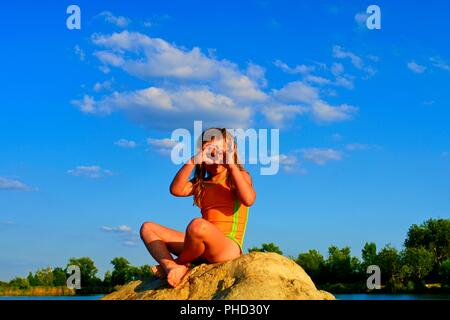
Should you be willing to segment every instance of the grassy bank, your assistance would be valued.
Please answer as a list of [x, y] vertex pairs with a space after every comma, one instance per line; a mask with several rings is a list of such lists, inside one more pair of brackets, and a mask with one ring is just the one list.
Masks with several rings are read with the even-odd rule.
[[328, 291], [334, 294], [357, 294], [361, 293], [368, 294], [389, 294], [394, 293], [401, 294], [450, 294], [450, 287], [435, 283], [431, 284], [426, 284], [420, 287], [411, 285], [394, 288], [392, 288], [382, 285], [380, 289], [376, 290], [369, 290], [365, 283], [360, 282], [356, 283], [345, 283], [323, 284], [316, 284], [317, 289]]
[[71, 296], [75, 295], [75, 290], [70, 289], [65, 286], [59, 287], [32, 287], [27, 289], [23, 289], [7, 288], [0, 289], [0, 296]]

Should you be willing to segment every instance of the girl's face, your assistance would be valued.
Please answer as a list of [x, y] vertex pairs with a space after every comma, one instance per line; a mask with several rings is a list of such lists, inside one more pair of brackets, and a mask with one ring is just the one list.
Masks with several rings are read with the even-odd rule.
[[226, 167], [222, 164], [224, 164], [226, 160], [226, 155], [227, 145], [225, 139], [218, 139], [218, 140], [213, 137], [211, 140], [203, 143], [203, 148], [206, 149], [206, 157], [210, 159], [205, 162], [205, 168], [209, 175], [213, 176], [218, 174], [226, 170]]

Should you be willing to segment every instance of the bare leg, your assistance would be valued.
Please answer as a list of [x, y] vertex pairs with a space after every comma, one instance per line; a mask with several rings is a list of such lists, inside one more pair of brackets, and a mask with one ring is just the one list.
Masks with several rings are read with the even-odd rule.
[[203, 255], [208, 261], [213, 263], [231, 260], [237, 258], [241, 254], [239, 246], [235, 242], [228, 238], [213, 224], [204, 219], [196, 218], [187, 227], [183, 250], [176, 261], [182, 264], [189, 263]]
[[204, 253], [205, 249], [204, 237], [205, 235], [205, 224], [203, 223], [204, 219], [198, 218], [191, 221], [187, 228], [185, 237], [183, 250], [177, 259], [177, 263], [187, 263], [191, 262], [199, 257]]
[[184, 234], [181, 232], [167, 228], [151, 222], [147, 222], [142, 225], [140, 235], [152, 257], [160, 264], [167, 276], [168, 283], [174, 287], [176, 287], [188, 270], [187, 266], [175, 262], [170, 252], [177, 254], [183, 249]]

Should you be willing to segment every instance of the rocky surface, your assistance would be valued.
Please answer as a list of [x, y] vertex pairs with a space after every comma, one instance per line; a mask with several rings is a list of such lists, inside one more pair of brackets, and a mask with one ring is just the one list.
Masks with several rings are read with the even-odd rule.
[[123, 286], [117, 291], [105, 296], [103, 300], [209, 300], [213, 299], [228, 300], [260, 300], [264, 299], [273, 300], [335, 300], [334, 296], [328, 292], [317, 290], [312, 280], [302, 268], [289, 258], [273, 253], [252, 252], [241, 256], [237, 259], [225, 263], [209, 264], [204, 264], [194, 267], [182, 281], [177, 288], [170, 287], [165, 280], [153, 278], [143, 282], [135, 281]]

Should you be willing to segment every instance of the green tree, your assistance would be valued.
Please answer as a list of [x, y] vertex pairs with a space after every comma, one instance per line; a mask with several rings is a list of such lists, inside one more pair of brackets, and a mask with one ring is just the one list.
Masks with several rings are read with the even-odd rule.
[[27, 279], [25, 278], [16, 277], [9, 282], [9, 286], [12, 288], [19, 289], [26, 289], [30, 288], [30, 285]]
[[381, 280], [389, 289], [396, 290], [400, 283], [400, 273], [401, 263], [400, 256], [398, 252], [395, 248], [390, 245], [386, 245], [383, 249], [381, 249], [376, 258], [377, 264], [380, 268], [381, 272]]
[[149, 265], [144, 265], [139, 267], [131, 266], [130, 265], [129, 272], [129, 276], [130, 280], [142, 280], [147, 279], [153, 276], [153, 274]]
[[53, 275], [52, 268], [48, 267], [48, 268], [39, 269], [35, 274], [35, 278], [38, 286], [50, 287], [53, 286]]
[[439, 275], [443, 284], [446, 285], [450, 285], [450, 259], [448, 259], [443, 262], [442, 263], [439, 268]]
[[104, 276], [103, 285], [104, 287], [108, 288], [112, 287], [112, 276], [111, 271], [106, 271]]
[[250, 248], [249, 247], [248, 252], [273, 252], [282, 255], [283, 253], [278, 246], [273, 243], [263, 243], [261, 246], [261, 248], [256, 247]]
[[33, 274], [34, 273], [30, 272], [29, 273], [27, 277], [28, 282], [30, 286], [35, 287], [33, 286], [38, 286], [38, 282], [36, 278]]
[[151, 270], [151, 266], [149, 265], [145, 265], [138, 267], [139, 271], [139, 278], [136, 279], [142, 280], [147, 279], [153, 276], [153, 272]]
[[326, 262], [326, 266], [328, 273], [328, 280], [331, 282], [349, 283], [358, 280], [359, 260], [355, 257], [351, 257], [351, 249], [347, 246], [341, 249], [335, 246], [331, 246], [328, 250], [328, 258]]
[[98, 270], [95, 265], [94, 261], [88, 257], [83, 257], [79, 258], [70, 258], [66, 269], [71, 265], [75, 265], [80, 268], [81, 284], [81, 288], [80, 292], [90, 292], [94, 291], [95, 293], [95, 288], [101, 286], [101, 280], [96, 277]]
[[436, 266], [440, 264], [443, 261], [450, 258], [450, 219], [430, 219], [419, 225], [414, 225], [410, 227], [404, 244], [406, 248], [418, 248], [422, 247], [433, 252]]
[[7, 288], [9, 286], [8, 283], [4, 282], [5, 281], [0, 281], [0, 290]]
[[407, 273], [410, 279], [415, 283], [421, 283], [425, 278], [429, 274], [433, 268], [435, 258], [433, 252], [430, 251], [422, 247], [417, 248], [411, 247], [406, 249], [402, 252], [401, 259], [402, 265], [407, 268]]
[[377, 255], [377, 251], [376, 244], [372, 242], [371, 243], [367, 242], [366, 242], [361, 252], [362, 262], [361, 264], [364, 270], [361, 270], [365, 273], [368, 266], [372, 265], [376, 265]]
[[56, 286], [65, 286], [67, 281], [67, 275], [63, 269], [59, 267], [57, 267], [52, 271], [53, 275], [53, 285]]
[[117, 257], [110, 261], [114, 268], [113, 269], [111, 277], [111, 281], [113, 286], [118, 285], [122, 285], [132, 280], [132, 269], [129, 262], [126, 258], [121, 257]]
[[323, 274], [325, 263], [324, 257], [316, 250], [310, 250], [306, 253], [301, 253], [295, 261], [298, 264], [304, 269], [313, 280], [315, 282], [321, 282], [321, 277]]

